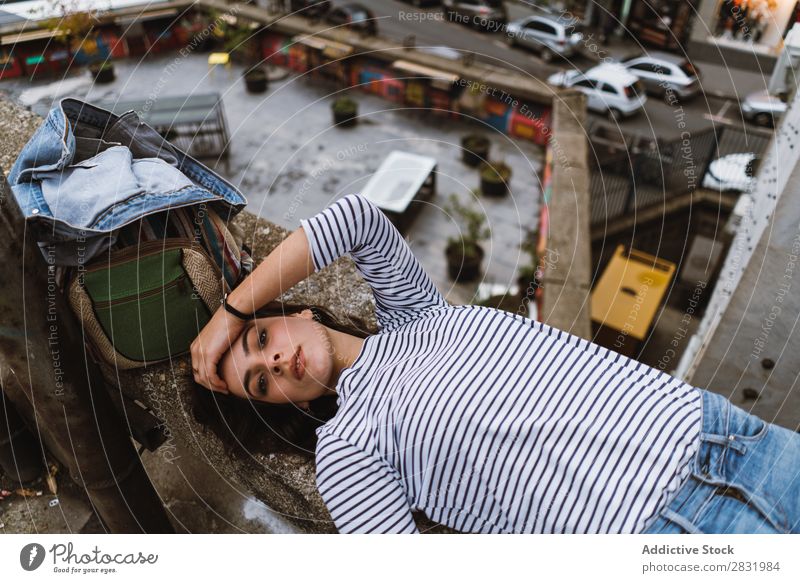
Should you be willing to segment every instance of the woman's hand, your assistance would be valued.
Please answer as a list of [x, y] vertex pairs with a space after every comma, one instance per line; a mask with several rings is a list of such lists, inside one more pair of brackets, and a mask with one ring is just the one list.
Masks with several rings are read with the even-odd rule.
[[227, 394], [229, 391], [227, 385], [219, 375], [217, 370], [219, 362], [224, 354], [240, 334], [246, 322], [231, 314], [221, 307], [215, 313], [191, 345], [190, 349], [195, 382], [209, 389]]
[[[299, 227], [278, 245], [264, 260], [227, 298], [228, 305], [236, 310], [245, 314], [252, 314], [260, 307], [273, 300], [315, 271], [307, 237], [303, 228]], [[246, 322], [222, 307], [216, 312], [191, 345], [191, 355], [195, 381], [209, 389], [225, 393], [230, 392], [224, 381], [218, 376], [217, 367], [223, 355], [244, 329]]]

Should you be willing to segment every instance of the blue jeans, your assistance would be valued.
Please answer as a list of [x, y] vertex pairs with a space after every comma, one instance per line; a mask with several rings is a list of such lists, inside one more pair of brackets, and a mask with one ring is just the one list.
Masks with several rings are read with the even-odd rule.
[[726, 397], [699, 388], [703, 394], [703, 424], [698, 452], [691, 462], [691, 472], [686, 481], [643, 533], [800, 533], [800, 434], [767, 422], [734, 405]]

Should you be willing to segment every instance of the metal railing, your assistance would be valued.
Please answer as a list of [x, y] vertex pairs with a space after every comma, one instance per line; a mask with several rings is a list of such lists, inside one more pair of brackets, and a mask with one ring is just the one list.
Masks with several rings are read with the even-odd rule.
[[669, 142], [640, 140], [634, 136], [621, 137], [617, 132], [616, 139], [606, 137], [608, 133], [596, 128], [590, 140], [593, 148], [590, 163], [590, 224], [596, 225], [608, 222], [632, 212], [655, 205], [662, 205], [671, 198], [701, 188], [710, 164], [721, 157], [737, 153], [753, 153], [760, 159], [768, 146], [772, 132], [729, 125], [723, 125], [687, 135]]

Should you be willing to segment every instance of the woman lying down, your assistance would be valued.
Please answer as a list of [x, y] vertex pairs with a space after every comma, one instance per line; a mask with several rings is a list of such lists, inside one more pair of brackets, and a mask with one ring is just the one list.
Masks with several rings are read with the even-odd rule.
[[[238, 399], [268, 403], [295, 420], [273, 428], [292, 440], [307, 440], [315, 446], [317, 486], [339, 532], [419, 532], [411, 512], [418, 509], [434, 521], [464, 532], [515, 533], [800, 533], [800, 435], [747, 413], [724, 398], [568, 333], [510, 312], [472, 305], [450, 305], [438, 291], [398, 231], [378, 208], [359, 194], [349, 194], [307, 220], [282, 242], [228, 298], [191, 346], [195, 380], [208, 389]], [[349, 254], [374, 293], [379, 333], [369, 334], [361, 327], [344, 326], [318, 306], [281, 306], [273, 301], [285, 291], [344, 254]], [[297, 423], [297, 414], [319, 418], [324, 424]]]

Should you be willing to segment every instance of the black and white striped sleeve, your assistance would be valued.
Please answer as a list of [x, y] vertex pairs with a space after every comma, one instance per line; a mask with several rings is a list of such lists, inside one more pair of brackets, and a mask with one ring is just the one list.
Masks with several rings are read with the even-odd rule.
[[379, 457], [368, 454], [338, 436], [325, 433], [319, 440], [316, 450], [316, 479], [318, 489], [340, 533], [418, 533], [402, 484], [394, 469]]
[[359, 194], [348, 194], [312, 217], [300, 221], [309, 242], [315, 271], [319, 271], [344, 254], [350, 254], [359, 272], [371, 287], [375, 299], [377, 319], [382, 328], [386, 329], [413, 320], [422, 309], [449, 305], [418, 261], [403, 237], [385, 214], [369, 200]]

